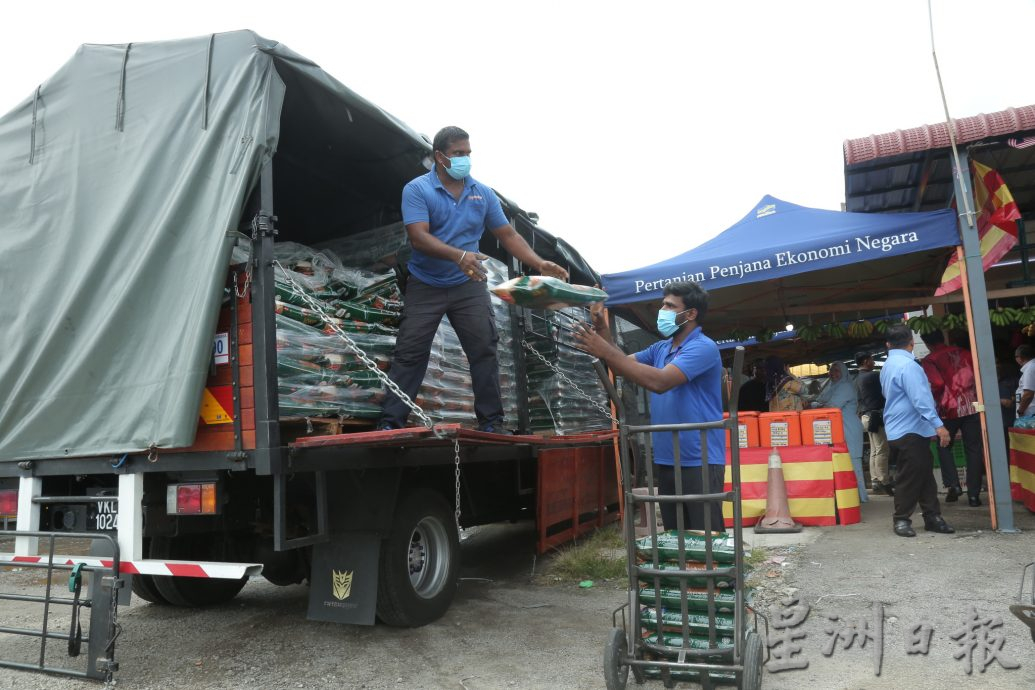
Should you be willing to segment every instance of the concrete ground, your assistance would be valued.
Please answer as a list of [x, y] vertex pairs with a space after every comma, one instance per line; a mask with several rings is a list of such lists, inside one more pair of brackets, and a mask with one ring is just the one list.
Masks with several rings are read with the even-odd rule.
[[[795, 597], [809, 606], [808, 618], [798, 628], [806, 637], [796, 640], [803, 650], [793, 658], [808, 660], [808, 668], [772, 673], [773, 660], [764, 678], [764, 688], [870, 689], [875, 688], [944, 688], [960, 682], [983, 688], [1035, 688], [1035, 643], [1028, 628], [1010, 613], [1007, 606], [1017, 601], [1023, 567], [1035, 559], [1035, 516], [1017, 504], [1014, 515], [1019, 534], [992, 533], [987, 506], [972, 509], [965, 501], [942, 505], [944, 518], [958, 530], [952, 535], [926, 533], [919, 515], [914, 516], [915, 538], [902, 538], [892, 534], [892, 498], [874, 495], [862, 508], [862, 522], [856, 525], [806, 529], [799, 535], [754, 535], [750, 528], [744, 532], [749, 543], [767, 548], [771, 559], [757, 568], [752, 580], [758, 585], [757, 605], [774, 620], [784, 598]], [[981, 619], [992, 619], [991, 640], [999, 635], [1006, 640], [1000, 649], [984, 652], [980, 646], [971, 654], [950, 636], [965, 625], [973, 607]], [[872, 640], [860, 649], [859, 638], [846, 650], [840, 637], [830, 656], [823, 654], [837, 635], [829, 634], [853, 623], [856, 630], [877, 630], [877, 606], [883, 606], [883, 639], [880, 676], [875, 673], [876, 650], [882, 649]], [[920, 623], [933, 629], [927, 655], [906, 653], [912, 627]], [[992, 658], [996, 655], [1021, 667], [1009, 671]], [[972, 674], [968, 677], [965, 666], [966, 656], [972, 657]], [[1025, 597], [1031, 603], [1031, 570]], [[983, 660], [991, 662], [982, 673]]]

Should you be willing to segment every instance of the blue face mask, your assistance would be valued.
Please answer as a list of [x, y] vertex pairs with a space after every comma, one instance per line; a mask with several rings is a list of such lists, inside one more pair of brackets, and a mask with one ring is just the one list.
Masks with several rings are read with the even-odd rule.
[[471, 167], [470, 156], [457, 156], [449, 158], [450, 163], [450, 167], [446, 169], [448, 175], [456, 180], [461, 180], [465, 178], [469, 175]]
[[673, 312], [669, 310], [662, 309], [658, 311], [657, 322], [657, 330], [665, 337], [669, 337], [676, 333], [683, 324], [677, 325], [676, 319], [679, 314], [686, 313], [689, 309], [679, 312]]

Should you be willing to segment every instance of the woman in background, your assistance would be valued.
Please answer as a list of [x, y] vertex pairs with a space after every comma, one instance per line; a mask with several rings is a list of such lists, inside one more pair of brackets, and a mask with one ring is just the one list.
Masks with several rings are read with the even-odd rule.
[[840, 408], [844, 437], [848, 448], [856, 478], [861, 502], [866, 502], [868, 498], [865, 486], [862, 461], [863, 445], [863, 428], [858, 414], [857, 391], [850, 378], [847, 368], [843, 362], [838, 361], [830, 365], [829, 381], [816, 398], [813, 407]]
[[769, 404], [769, 412], [800, 411], [806, 407], [803, 396], [804, 390], [803, 382], [791, 373], [785, 363], [779, 357], [771, 356], [765, 359], [766, 379], [766, 399]]

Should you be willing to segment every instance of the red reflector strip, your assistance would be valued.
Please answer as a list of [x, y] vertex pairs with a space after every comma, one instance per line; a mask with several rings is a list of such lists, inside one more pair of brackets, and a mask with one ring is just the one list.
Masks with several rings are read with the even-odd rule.
[[176, 576], [195, 577], [200, 577], [204, 578], [208, 576], [204, 569], [197, 564], [187, 563], [176, 563], [166, 562], [166, 566], [172, 575]]

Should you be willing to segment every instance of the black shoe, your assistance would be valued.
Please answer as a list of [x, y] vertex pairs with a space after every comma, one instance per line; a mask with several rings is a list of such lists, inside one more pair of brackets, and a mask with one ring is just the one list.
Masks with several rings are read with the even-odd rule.
[[925, 531], [946, 534], [951, 534], [955, 532], [954, 528], [947, 524], [942, 516], [939, 515], [929, 519], [925, 519]]
[[912, 528], [910, 520], [904, 519], [894, 521], [894, 532], [897, 536], [906, 537], [915, 537], [917, 532]]
[[873, 486], [872, 491], [876, 494], [884, 494], [890, 496], [894, 496], [894, 491], [893, 487], [889, 484], [885, 484], [879, 481], [875, 480], [872, 485]]
[[956, 502], [962, 494], [960, 487], [949, 487], [946, 494], [945, 502]]
[[494, 424], [487, 424], [477, 428], [477, 431], [485, 433], [499, 434], [504, 435], [513, 435], [514, 431], [499, 427]]
[[981, 499], [977, 496], [968, 496], [968, 502], [969, 506], [974, 507], [978, 507], [982, 505]]

